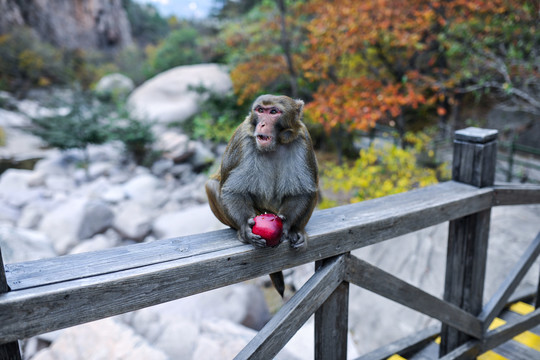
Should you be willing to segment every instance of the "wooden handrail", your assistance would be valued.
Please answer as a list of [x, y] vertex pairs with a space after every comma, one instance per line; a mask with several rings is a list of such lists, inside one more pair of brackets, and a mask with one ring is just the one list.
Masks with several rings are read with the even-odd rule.
[[137, 244], [94, 252], [6, 265], [6, 278], [11, 291], [0, 296], [0, 344], [134, 310], [250, 279], [273, 272], [330, 257], [489, 208], [494, 205], [494, 188], [479, 188], [452, 181], [404, 193], [316, 212], [307, 227], [311, 239], [306, 251], [293, 251], [287, 246], [270, 249], [258, 249], [239, 243], [233, 230], [223, 230], [142, 244]]

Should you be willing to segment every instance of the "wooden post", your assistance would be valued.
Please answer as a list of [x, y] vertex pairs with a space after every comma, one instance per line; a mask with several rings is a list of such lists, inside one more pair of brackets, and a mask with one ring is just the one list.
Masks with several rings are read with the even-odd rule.
[[[478, 315], [482, 309], [482, 304], [491, 210], [489, 209], [450, 222], [449, 229], [444, 300], [456, 305], [474, 315]], [[494, 182], [496, 161], [497, 141], [497, 131], [493, 130], [474, 128], [469, 128], [455, 131], [453, 169], [452, 176], [453, 180], [479, 187], [491, 186]], [[440, 355], [443, 356], [468, 340], [469, 336], [455, 329], [443, 324], [441, 335]]]
[[[349, 287], [349, 282], [342, 282], [319, 308], [315, 313], [315, 360], [338, 360], [347, 358], [348, 313]], [[316, 271], [330, 259], [324, 259], [315, 263]]]
[[[0, 360], [21, 360], [21, 356], [20, 354], [18, 341], [12, 342], [0, 345]], [[9, 291], [5, 274], [4, 266], [2, 258], [1, 249], [0, 250], [0, 294], [5, 293]]]

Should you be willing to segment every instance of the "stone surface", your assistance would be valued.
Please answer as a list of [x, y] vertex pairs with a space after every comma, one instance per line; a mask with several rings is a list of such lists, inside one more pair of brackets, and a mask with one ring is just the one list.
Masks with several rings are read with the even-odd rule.
[[152, 226], [152, 222], [154, 215], [148, 208], [134, 201], [123, 202], [115, 211], [115, 214], [113, 224], [114, 229], [125, 238], [131, 239], [137, 241], [141, 241], [150, 233]]
[[204, 204], [180, 211], [170, 213], [166, 213], [157, 217], [152, 225], [152, 229], [155, 235], [158, 239], [170, 238], [189, 235], [204, 232], [226, 228], [228, 228], [218, 221], [212, 213], [208, 204]]
[[14, 26], [26, 25], [32, 28], [41, 38], [58, 46], [74, 49], [82, 48], [105, 49], [111, 49], [123, 47], [132, 43], [130, 25], [121, 0], [47, 0], [24, 2], [13, 0], [2, 0], [0, 4], [0, 32], [4, 33], [12, 30]]
[[130, 328], [110, 318], [70, 328], [66, 330], [53, 342], [51, 346], [37, 353], [33, 359], [36, 360], [84, 360], [88, 359], [99, 360], [122, 359], [145, 360], [149, 359], [156, 360], [167, 360], [168, 358], [163, 352], [150, 346], [146, 340], [133, 332]]
[[96, 85], [95, 90], [96, 94], [101, 98], [110, 99], [123, 98], [127, 96], [135, 87], [133, 80], [126, 76], [122, 74], [118, 73], [113, 73], [105, 76], [100, 79]]
[[49, 238], [42, 233], [31, 230], [18, 228], [10, 225], [0, 225], [0, 247], [4, 263], [14, 263], [52, 257], [57, 255]]
[[128, 100], [133, 115], [142, 119], [146, 119], [160, 123], [182, 122], [198, 112], [199, 102], [205, 98], [189, 88], [201, 86], [219, 93], [226, 93], [232, 89], [232, 83], [227, 71], [218, 64], [200, 64], [198, 65], [180, 66], [161, 73], [147, 81], [133, 91]]
[[39, 230], [53, 240], [55, 249], [60, 254], [64, 254], [70, 249], [76, 245], [78, 241], [89, 238], [98, 233], [105, 230], [111, 225], [113, 218], [113, 213], [106, 203], [97, 199], [79, 198], [74, 198], [68, 200], [45, 215], [40, 224]]

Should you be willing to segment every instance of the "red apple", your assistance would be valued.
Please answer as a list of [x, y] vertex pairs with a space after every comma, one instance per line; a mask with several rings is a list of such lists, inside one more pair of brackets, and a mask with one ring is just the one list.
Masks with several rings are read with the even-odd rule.
[[253, 233], [260, 236], [266, 240], [267, 246], [274, 247], [279, 245], [282, 233], [282, 220], [277, 216], [273, 214], [261, 214], [254, 218], [255, 224], [252, 229]]

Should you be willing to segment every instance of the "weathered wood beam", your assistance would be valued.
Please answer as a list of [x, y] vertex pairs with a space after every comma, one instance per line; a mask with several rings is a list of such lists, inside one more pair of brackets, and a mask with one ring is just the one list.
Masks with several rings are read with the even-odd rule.
[[446, 302], [372, 265], [351, 255], [347, 260], [345, 279], [351, 283], [366, 289], [424, 314], [437, 319], [468, 334], [477, 338], [481, 338], [483, 334], [482, 323], [475, 317], [456, 306]]
[[333, 292], [343, 282], [344, 264], [345, 266], [344, 256], [339, 256], [326, 261], [296, 294], [288, 301], [283, 306], [249, 343], [235, 358], [236, 360], [247, 359], [254, 360], [259, 359], [264, 360], [274, 358], [276, 354], [280, 351], [297, 331]]
[[[315, 352], [315, 360], [338, 360], [347, 358], [348, 326], [349, 283], [343, 280], [315, 312]], [[315, 267], [317, 272], [322, 267], [326, 265], [329, 261], [333, 261], [333, 258], [316, 261]], [[350, 255], [346, 254], [341, 256], [346, 257]]]
[[[449, 229], [445, 281], [444, 300], [457, 306], [469, 313], [477, 315], [481, 312], [484, 288], [491, 210], [490, 208], [449, 222]], [[455, 131], [452, 180], [461, 182], [481, 188], [492, 186], [494, 182], [497, 146], [497, 131], [493, 130], [472, 128]], [[441, 335], [440, 355], [443, 356], [464, 343], [469, 339], [468, 335], [451, 326], [443, 325]]]
[[520, 184], [497, 184], [493, 186], [494, 194], [494, 206], [509, 205], [519, 205], [536, 204], [540, 203], [540, 185]]
[[[17, 340], [10, 342], [0, 345], [0, 360], [21, 360], [21, 356], [19, 348], [19, 345]], [[2, 254], [0, 248], [0, 294], [7, 293], [10, 289], [7, 283], [5, 275]]]
[[490, 300], [484, 307], [478, 318], [483, 322], [485, 332], [493, 320], [505, 306], [509, 298], [521, 281], [537, 258], [540, 253], [540, 232], [532, 242], [509, 273], [497, 291]]

